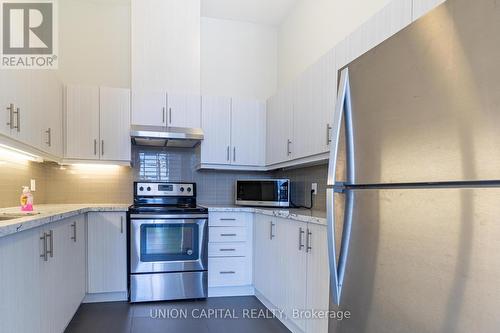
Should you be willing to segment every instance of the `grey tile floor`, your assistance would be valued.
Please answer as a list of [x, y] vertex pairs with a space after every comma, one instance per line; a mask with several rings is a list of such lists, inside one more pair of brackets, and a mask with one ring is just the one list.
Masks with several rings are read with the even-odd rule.
[[[166, 333], [170, 332], [181, 333], [235, 333], [251, 333], [255, 332], [262, 333], [289, 333], [285, 326], [276, 318], [268, 318], [271, 314], [266, 309], [255, 297], [231, 297], [229, 298], [211, 298], [206, 300], [131, 304], [124, 302], [82, 304], [66, 329], [65, 333], [120, 333], [124, 332], [143, 333]], [[156, 318], [163, 315], [171, 318]], [[251, 314], [256, 318], [252, 319], [248, 318]], [[181, 317], [186, 314], [185, 318], [174, 318]]]

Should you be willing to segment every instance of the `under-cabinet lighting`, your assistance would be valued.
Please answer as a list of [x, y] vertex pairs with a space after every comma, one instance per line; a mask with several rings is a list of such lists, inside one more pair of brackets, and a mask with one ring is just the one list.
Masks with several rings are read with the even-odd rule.
[[43, 162], [43, 158], [37, 155], [26, 152], [6, 145], [0, 144], [0, 158], [1, 160], [16, 161], [26, 161]]

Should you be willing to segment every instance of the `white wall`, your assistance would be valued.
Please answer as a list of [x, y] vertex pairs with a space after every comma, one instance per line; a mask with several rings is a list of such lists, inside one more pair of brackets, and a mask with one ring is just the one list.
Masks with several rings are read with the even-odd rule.
[[389, 3], [392, 0], [299, 0], [296, 5], [279, 27], [278, 36], [278, 84], [281, 88], [294, 79], [301, 73], [355, 29]]
[[58, 2], [59, 8], [59, 73], [62, 83], [71, 83], [120, 87], [130, 87], [130, 32], [131, 28], [130, 9], [130, 0], [62, 0]]
[[202, 94], [209, 95], [230, 96], [259, 99], [263, 100], [274, 94], [277, 88], [277, 28], [270, 26], [236, 21], [207, 18], [203, 17], [201, 23], [201, 78]]

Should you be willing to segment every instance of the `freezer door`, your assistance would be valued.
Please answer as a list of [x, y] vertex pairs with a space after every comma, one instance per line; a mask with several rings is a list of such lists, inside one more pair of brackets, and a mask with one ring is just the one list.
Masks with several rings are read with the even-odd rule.
[[496, 1], [450, 0], [380, 45], [349, 64], [354, 133], [356, 184], [485, 180], [500, 180], [500, 65], [500, 45], [497, 41], [500, 28], [500, 8]]
[[331, 310], [349, 310], [352, 318], [339, 321], [331, 319], [329, 332], [334, 333], [427, 333], [443, 332], [466, 333], [472, 332], [493, 333], [499, 332], [500, 318], [498, 311], [500, 304], [500, 194], [500, 188], [477, 189], [382, 190], [370, 190], [354, 191], [355, 207], [353, 217], [349, 255], [345, 276], [340, 307], [332, 305]]

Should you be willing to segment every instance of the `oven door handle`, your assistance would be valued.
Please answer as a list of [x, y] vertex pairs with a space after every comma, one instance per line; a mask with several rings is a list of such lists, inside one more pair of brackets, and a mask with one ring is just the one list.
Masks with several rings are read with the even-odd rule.
[[[130, 217], [132, 219], [150, 220], [161, 219], [183, 220], [187, 219], [191, 220], [196, 219], [208, 219], [208, 214], [186, 214], [182, 215], [176, 214], [160, 214], [156, 215], [150, 214], [131, 214]], [[176, 222], [173, 221], [169, 223], [179, 223], [178, 221]], [[192, 222], [187, 222], [190, 223]]]

